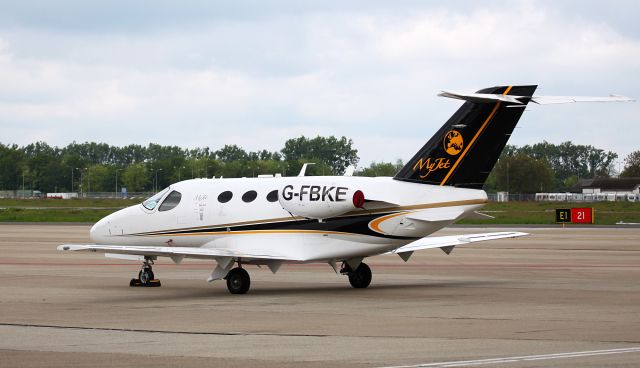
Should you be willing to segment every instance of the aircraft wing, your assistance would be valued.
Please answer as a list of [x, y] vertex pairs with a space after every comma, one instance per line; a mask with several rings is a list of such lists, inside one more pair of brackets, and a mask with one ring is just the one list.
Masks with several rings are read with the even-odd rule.
[[425, 237], [389, 252], [386, 254], [397, 254], [406, 261], [407, 261], [414, 251], [418, 250], [438, 248], [442, 249], [447, 254], [451, 253], [454, 247], [459, 245], [463, 245], [476, 242], [519, 237], [529, 235], [528, 233], [520, 232], [494, 232], [492, 233], [469, 234], [461, 235], [444, 236], [434, 237]]
[[[136, 256], [163, 257], [170, 257], [178, 264], [184, 257], [191, 258], [209, 259], [230, 258], [260, 259], [269, 260], [293, 260], [274, 253], [267, 253], [259, 251], [239, 251], [231, 249], [223, 248], [191, 247], [165, 247], [143, 246], [102, 245], [91, 244], [87, 245], [71, 244], [57, 246], [57, 250], [64, 251], [80, 251], [101, 252], [109, 255], [114, 254], [120, 254]], [[123, 257], [113, 257], [116, 258], [125, 258]]]

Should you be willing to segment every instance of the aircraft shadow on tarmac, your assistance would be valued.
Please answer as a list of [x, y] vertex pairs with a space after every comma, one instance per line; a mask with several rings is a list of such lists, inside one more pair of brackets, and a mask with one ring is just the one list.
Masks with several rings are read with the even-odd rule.
[[121, 288], [109, 287], [109, 291], [114, 291], [126, 289], [126, 295], [115, 297], [101, 297], [100, 300], [106, 302], [125, 302], [172, 301], [176, 300], [187, 301], [191, 299], [203, 299], [222, 298], [226, 300], [232, 300], [236, 299], [245, 300], [254, 296], [258, 297], [267, 296], [293, 296], [298, 295], [321, 296], [334, 296], [339, 295], [343, 297], [351, 296], [356, 297], [369, 296], [373, 297], [378, 296], [380, 292], [397, 291], [401, 290], [414, 292], [419, 291], [424, 291], [427, 297], [430, 290], [447, 288], [488, 287], [496, 287], [507, 282], [493, 281], [459, 281], [437, 282], [425, 280], [424, 282], [416, 282], [396, 284], [384, 284], [372, 285], [366, 289], [356, 289], [340, 284], [310, 286], [305, 285], [286, 287], [270, 287], [258, 284], [246, 296], [236, 295], [230, 295], [225, 287], [187, 286], [176, 284], [172, 286], [170, 281], [164, 282], [162, 288]]

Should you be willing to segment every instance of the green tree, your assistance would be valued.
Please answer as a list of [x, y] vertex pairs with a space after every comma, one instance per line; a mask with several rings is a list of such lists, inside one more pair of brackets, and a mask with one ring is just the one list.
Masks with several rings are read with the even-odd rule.
[[543, 160], [539, 160], [527, 155], [521, 154], [515, 154], [517, 155], [501, 158], [494, 168], [496, 189], [502, 191], [508, 191], [514, 193], [532, 193], [548, 191], [552, 189], [554, 184], [553, 173], [548, 164]]
[[68, 182], [63, 179], [67, 171], [62, 163], [60, 150], [56, 147], [52, 147], [44, 142], [37, 142], [23, 147], [23, 167], [29, 174], [31, 185], [31, 189], [46, 192], [54, 192], [69, 186]]
[[136, 163], [128, 166], [124, 171], [122, 176], [122, 180], [123, 186], [127, 187], [128, 192], [138, 192], [150, 189], [149, 185], [151, 181], [149, 171], [145, 165], [141, 163]]
[[285, 146], [281, 151], [284, 158], [288, 163], [299, 162], [310, 162], [323, 163], [329, 166], [335, 174], [342, 174], [348, 165], [355, 165], [358, 161], [357, 150], [352, 147], [353, 141], [343, 136], [339, 139], [334, 136], [326, 137], [317, 136], [311, 140], [302, 135], [301, 137], [290, 139], [285, 142]]
[[0, 143], [0, 190], [12, 190], [19, 189], [21, 184], [21, 178], [22, 152], [17, 145], [5, 145]]
[[221, 149], [216, 152], [216, 157], [221, 161], [225, 163], [233, 161], [243, 161], [248, 159], [248, 155], [246, 151], [238, 146], [234, 144], [235, 145], [226, 145]]
[[539, 160], [544, 160], [549, 164], [555, 175], [555, 188], [561, 190], [567, 189], [564, 184], [565, 180], [574, 175], [580, 178], [586, 178], [609, 177], [611, 173], [611, 167], [617, 157], [616, 153], [596, 148], [590, 145], [576, 145], [569, 141], [556, 145], [545, 141], [532, 145], [526, 145], [506, 153], [506, 155], [523, 154], [528, 155]]
[[375, 161], [371, 163], [369, 167], [363, 169], [358, 171], [355, 175], [362, 176], [374, 177], [379, 176], [394, 176], [404, 165], [402, 160], [397, 160], [395, 164], [390, 162], [384, 162], [376, 163]]
[[631, 153], [625, 158], [624, 163], [625, 161], [625, 166], [620, 176], [623, 177], [640, 177], [640, 150]]
[[111, 167], [106, 166], [98, 164], [99, 165], [94, 165], [87, 168], [85, 175], [86, 190], [92, 192], [110, 192], [115, 190], [115, 170]]

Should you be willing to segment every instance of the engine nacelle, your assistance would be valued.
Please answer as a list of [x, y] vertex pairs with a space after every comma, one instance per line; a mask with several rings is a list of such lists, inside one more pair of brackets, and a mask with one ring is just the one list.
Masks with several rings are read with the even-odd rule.
[[344, 186], [322, 185], [294, 185], [290, 184], [284, 186], [280, 191], [278, 198], [282, 207], [293, 215], [298, 216], [315, 219], [324, 219], [334, 217], [362, 207], [364, 204], [364, 195], [362, 191]]

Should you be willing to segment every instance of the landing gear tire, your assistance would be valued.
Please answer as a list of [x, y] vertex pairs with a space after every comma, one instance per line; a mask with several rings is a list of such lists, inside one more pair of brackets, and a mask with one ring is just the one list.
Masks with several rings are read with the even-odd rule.
[[349, 282], [353, 288], [367, 288], [370, 284], [372, 279], [372, 275], [370, 267], [365, 263], [361, 263], [355, 270], [348, 273]]
[[248, 273], [245, 269], [237, 267], [230, 270], [226, 277], [227, 287], [230, 293], [235, 294], [243, 294], [247, 293], [250, 287], [250, 277]]
[[152, 266], [154, 262], [153, 258], [145, 257], [141, 270], [139, 271], [138, 278], [134, 278], [130, 280], [129, 287], [157, 287], [161, 286], [160, 280], [155, 279], [155, 276], [152, 270]]
[[150, 266], [149, 268], [144, 268], [140, 270], [138, 277], [138, 278], [143, 285], [149, 285], [151, 281], [155, 279], [154, 274]]

